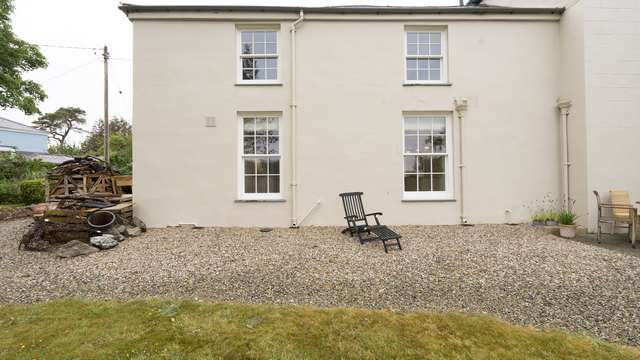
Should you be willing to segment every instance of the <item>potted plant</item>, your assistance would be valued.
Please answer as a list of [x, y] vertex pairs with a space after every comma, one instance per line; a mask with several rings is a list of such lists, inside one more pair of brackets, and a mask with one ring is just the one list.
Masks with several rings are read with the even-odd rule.
[[535, 226], [544, 226], [545, 224], [546, 217], [546, 213], [541, 211], [537, 211], [539, 212], [534, 213], [532, 217], [532, 225]]
[[557, 211], [553, 211], [551, 210], [546, 212], [545, 223], [545, 225], [550, 226], [557, 226], [558, 224], [559, 214]]
[[576, 230], [577, 226], [575, 222], [577, 215], [570, 210], [562, 210], [558, 215], [558, 220], [560, 224], [560, 236], [566, 238], [574, 238], [576, 235]]

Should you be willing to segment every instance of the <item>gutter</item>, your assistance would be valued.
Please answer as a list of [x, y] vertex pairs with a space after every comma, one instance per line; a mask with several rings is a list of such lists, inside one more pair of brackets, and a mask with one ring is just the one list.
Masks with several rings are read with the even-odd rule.
[[297, 219], [297, 176], [296, 153], [297, 146], [296, 145], [296, 121], [297, 110], [296, 93], [296, 34], [297, 26], [304, 21], [304, 11], [300, 9], [299, 18], [292, 23], [290, 27], [291, 41], [291, 82], [290, 105], [291, 137], [290, 141], [291, 147], [290, 153], [291, 161], [291, 175], [290, 210], [290, 228], [297, 228], [299, 225]]
[[479, 15], [490, 14], [522, 14], [561, 15], [565, 12], [565, 7], [541, 8], [482, 6], [454, 6], [442, 7], [434, 6], [420, 7], [368, 6], [360, 7], [356, 6], [318, 7], [259, 6], [215, 5], [140, 5], [123, 3], [118, 8], [126, 14], [137, 13], [195, 12], [242, 12], [275, 13], [298, 13], [303, 12], [309, 14], [338, 14], [342, 15], [353, 14], [365, 14], [374, 15], [397, 14], [413, 15], [420, 14], [475, 14]]

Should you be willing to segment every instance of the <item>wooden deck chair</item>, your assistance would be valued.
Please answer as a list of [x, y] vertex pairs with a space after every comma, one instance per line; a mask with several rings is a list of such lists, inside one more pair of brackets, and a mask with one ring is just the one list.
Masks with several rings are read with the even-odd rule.
[[[594, 190], [594, 193], [596, 197], [598, 209], [597, 216], [597, 240], [600, 244], [601, 231], [602, 233], [601, 226], [604, 222], [612, 226], [612, 235], [620, 223], [624, 226], [621, 226], [629, 229], [629, 236], [633, 247], [635, 247], [635, 227], [637, 215], [637, 209], [630, 204], [628, 192], [620, 190], [610, 190], [610, 203], [602, 203], [598, 192]], [[611, 215], [602, 213], [604, 209], [611, 209]]]
[[[386, 254], [389, 247], [396, 246], [399, 250], [403, 250], [399, 240], [402, 236], [380, 223], [378, 216], [384, 215], [380, 212], [366, 214], [362, 202], [362, 192], [339, 193], [342, 200], [345, 213], [344, 219], [347, 221], [347, 227], [341, 233], [347, 233], [351, 236], [356, 235], [362, 245], [364, 242], [380, 240], [383, 244]], [[369, 224], [368, 217], [374, 216], [376, 225]], [[363, 233], [367, 233], [368, 237], [363, 237]]]

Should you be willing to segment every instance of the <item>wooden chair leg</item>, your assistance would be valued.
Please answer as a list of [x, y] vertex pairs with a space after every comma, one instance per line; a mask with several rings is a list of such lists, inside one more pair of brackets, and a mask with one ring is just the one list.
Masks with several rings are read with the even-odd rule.
[[597, 227], [597, 243], [601, 243], [601, 238], [600, 240], [601, 234], [601, 227], [600, 222], [598, 222]]

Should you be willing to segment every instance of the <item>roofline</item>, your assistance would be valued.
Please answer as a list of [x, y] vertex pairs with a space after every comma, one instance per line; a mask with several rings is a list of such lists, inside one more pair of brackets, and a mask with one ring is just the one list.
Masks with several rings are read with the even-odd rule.
[[29, 128], [27, 129], [17, 129], [5, 127], [1, 125], [0, 124], [0, 129], [11, 131], [27, 133], [36, 133], [43, 134], [48, 136], [48, 132], [34, 128], [33, 127], [4, 117], [0, 117], [0, 119], [20, 125]]
[[299, 7], [277, 6], [250, 6], [228, 5], [142, 5], [122, 3], [118, 8], [127, 15], [131, 13], [153, 13], [176, 12], [251, 12], [274, 13], [298, 13], [302, 10], [306, 13], [327, 14], [375, 14], [379, 15], [388, 14], [482, 14], [536, 14], [545, 15], [554, 14], [561, 15], [565, 12], [565, 7], [545, 8], [538, 8], [486, 6], [458, 6], [408, 7], [335, 7]]

